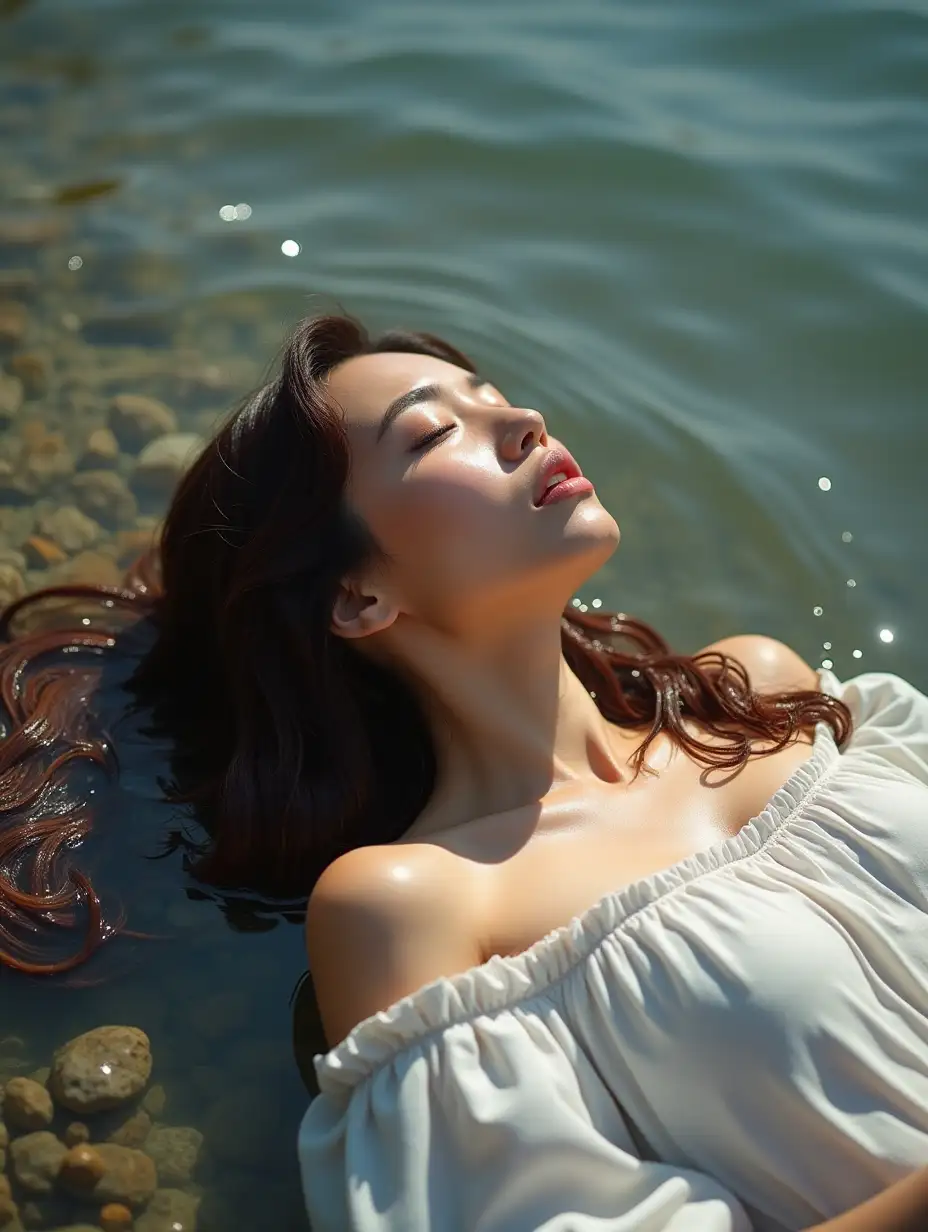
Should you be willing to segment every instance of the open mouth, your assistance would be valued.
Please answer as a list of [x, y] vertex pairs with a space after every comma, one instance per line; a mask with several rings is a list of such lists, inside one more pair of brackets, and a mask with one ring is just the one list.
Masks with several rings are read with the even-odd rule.
[[535, 506], [539, 507], [553, 502], [593, 490], [593, 485], [583, 476], [577, 463], [565, 449], [552, 450], [542, 470], [536, 492]]

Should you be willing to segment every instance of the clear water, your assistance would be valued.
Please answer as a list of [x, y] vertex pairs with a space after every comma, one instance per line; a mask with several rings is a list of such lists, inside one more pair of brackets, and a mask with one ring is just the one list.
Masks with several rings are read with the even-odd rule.
[[[623, 529], [621, 550], [579, 597], [650, 620], [682, 651], [745, 630], [781, 637], [816, 665], [827, 659], [842, 679], [865, 670], [893, 670], [928, 688], [925, 470], [928, 465], [928, 4], [834, 0], [770, 4], [480, 0], [442, 5], [421, 2], [245, 0], [0, 0], [0, 215], [54, 220], [61, 233], [38, 247], [0, 246], [0, 264], [37, 271], [24, 349], [43, 351], [52, 367], [48, 386], [22, 410], [78, 441], [104, 420], [110, 394], [131, 391], [162, 397], [187, 427], [201, 429], [262, 374], [288, 327], [304, 312], [341, 305], [378, 327], [399, 323], [436, 330], [468, 350], [512, 400], [539, 407], [578, 458]], [[0, 977], [0, 1036], [17, 1033], [36, 1067], [63, 1038], [104, 1021], [134, 1022], [150, 1033], [171, 1121], [204, 1129], [202, 1228], [303, 1228], [293, 1138], [306, 1098], [292, 1052], [290, 992], [303, 967], [299, 919], [228, 911], [193, 897], [177, 860], [148, 861], [167, 822], [156, 800], [157, 751], [133, 744], [120, 791], [109, 798], [91, 859], [136, 926], [164, 935], [158, 942], [119, 941], [85, 973], [90, 985]], [[224, 221], [220, 208], [243, 204], [251, 216]], [[22, 529], [3, 522], [6, 547]]]

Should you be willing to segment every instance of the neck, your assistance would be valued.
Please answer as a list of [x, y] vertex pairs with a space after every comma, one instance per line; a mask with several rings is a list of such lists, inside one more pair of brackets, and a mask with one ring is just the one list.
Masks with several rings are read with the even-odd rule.
[[435, 831], [537, 802], [561, 783], [594, 778], [610, 782], [621, 781], [615, 731], [602, 716], [591, 696], [567, 665], [561, 650], [560, 615], [554, 619], [488, 640], [461, 640], [411, 621], [399, 621], [394, 627], [393, 647], [426, 708], [438, 757], [437, 789], [416, 826], [417, 832]]

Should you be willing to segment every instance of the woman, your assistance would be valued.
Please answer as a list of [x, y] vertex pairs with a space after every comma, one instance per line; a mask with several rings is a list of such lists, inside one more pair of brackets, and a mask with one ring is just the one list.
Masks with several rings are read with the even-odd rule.
[[[351, 318], [322, 316], [298, 327], [277, 378], [222, 428], [179, 487], [162, 533], [160, 589], [138, 578], [120, 601], [150, 616], [156, 635], [133, 684], [178, 742], [176, 797], [194, 802], [209, 836], [195, 849], [196, 872], [214, 885], [311, 896], [306, 916], [308, 959], [329, 1048], [315, 1059], [320, 1090], [301, 1126], [298, 1151], [313, 1229], [633, 1232], [922, 1227], [928, 1199], [928, 699], [896, 675], [870, 672], [842, 684], [770, 638], [735, 636], [692, 655], [674, 655], [654, 631], [625, 616], [587, 615], [565, 604], [618, 547], [619, 528], [537, 410], [510, 405], [460, 351], [432, 336], [395, 331], [373, 342]], [[36, 737], [36, 690], [19, 706], [18, 755]], [[8, 651], [6, 693], [29, 652], [28, 637]], [[32, 903], [58, 886], [47, 858]], [[100, 747], [84, 732], [81, 756]]]

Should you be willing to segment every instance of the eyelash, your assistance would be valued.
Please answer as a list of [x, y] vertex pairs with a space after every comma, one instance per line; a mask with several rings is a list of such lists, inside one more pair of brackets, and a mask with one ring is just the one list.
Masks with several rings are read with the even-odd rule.
[[424, 449], [429, 445], [436, 442], [440, 437], [451, 431], [454, 425], [447, 425], [432, 431], [421, 438], [412, 446], [410, 452], [415, 453], [419, 452]]

